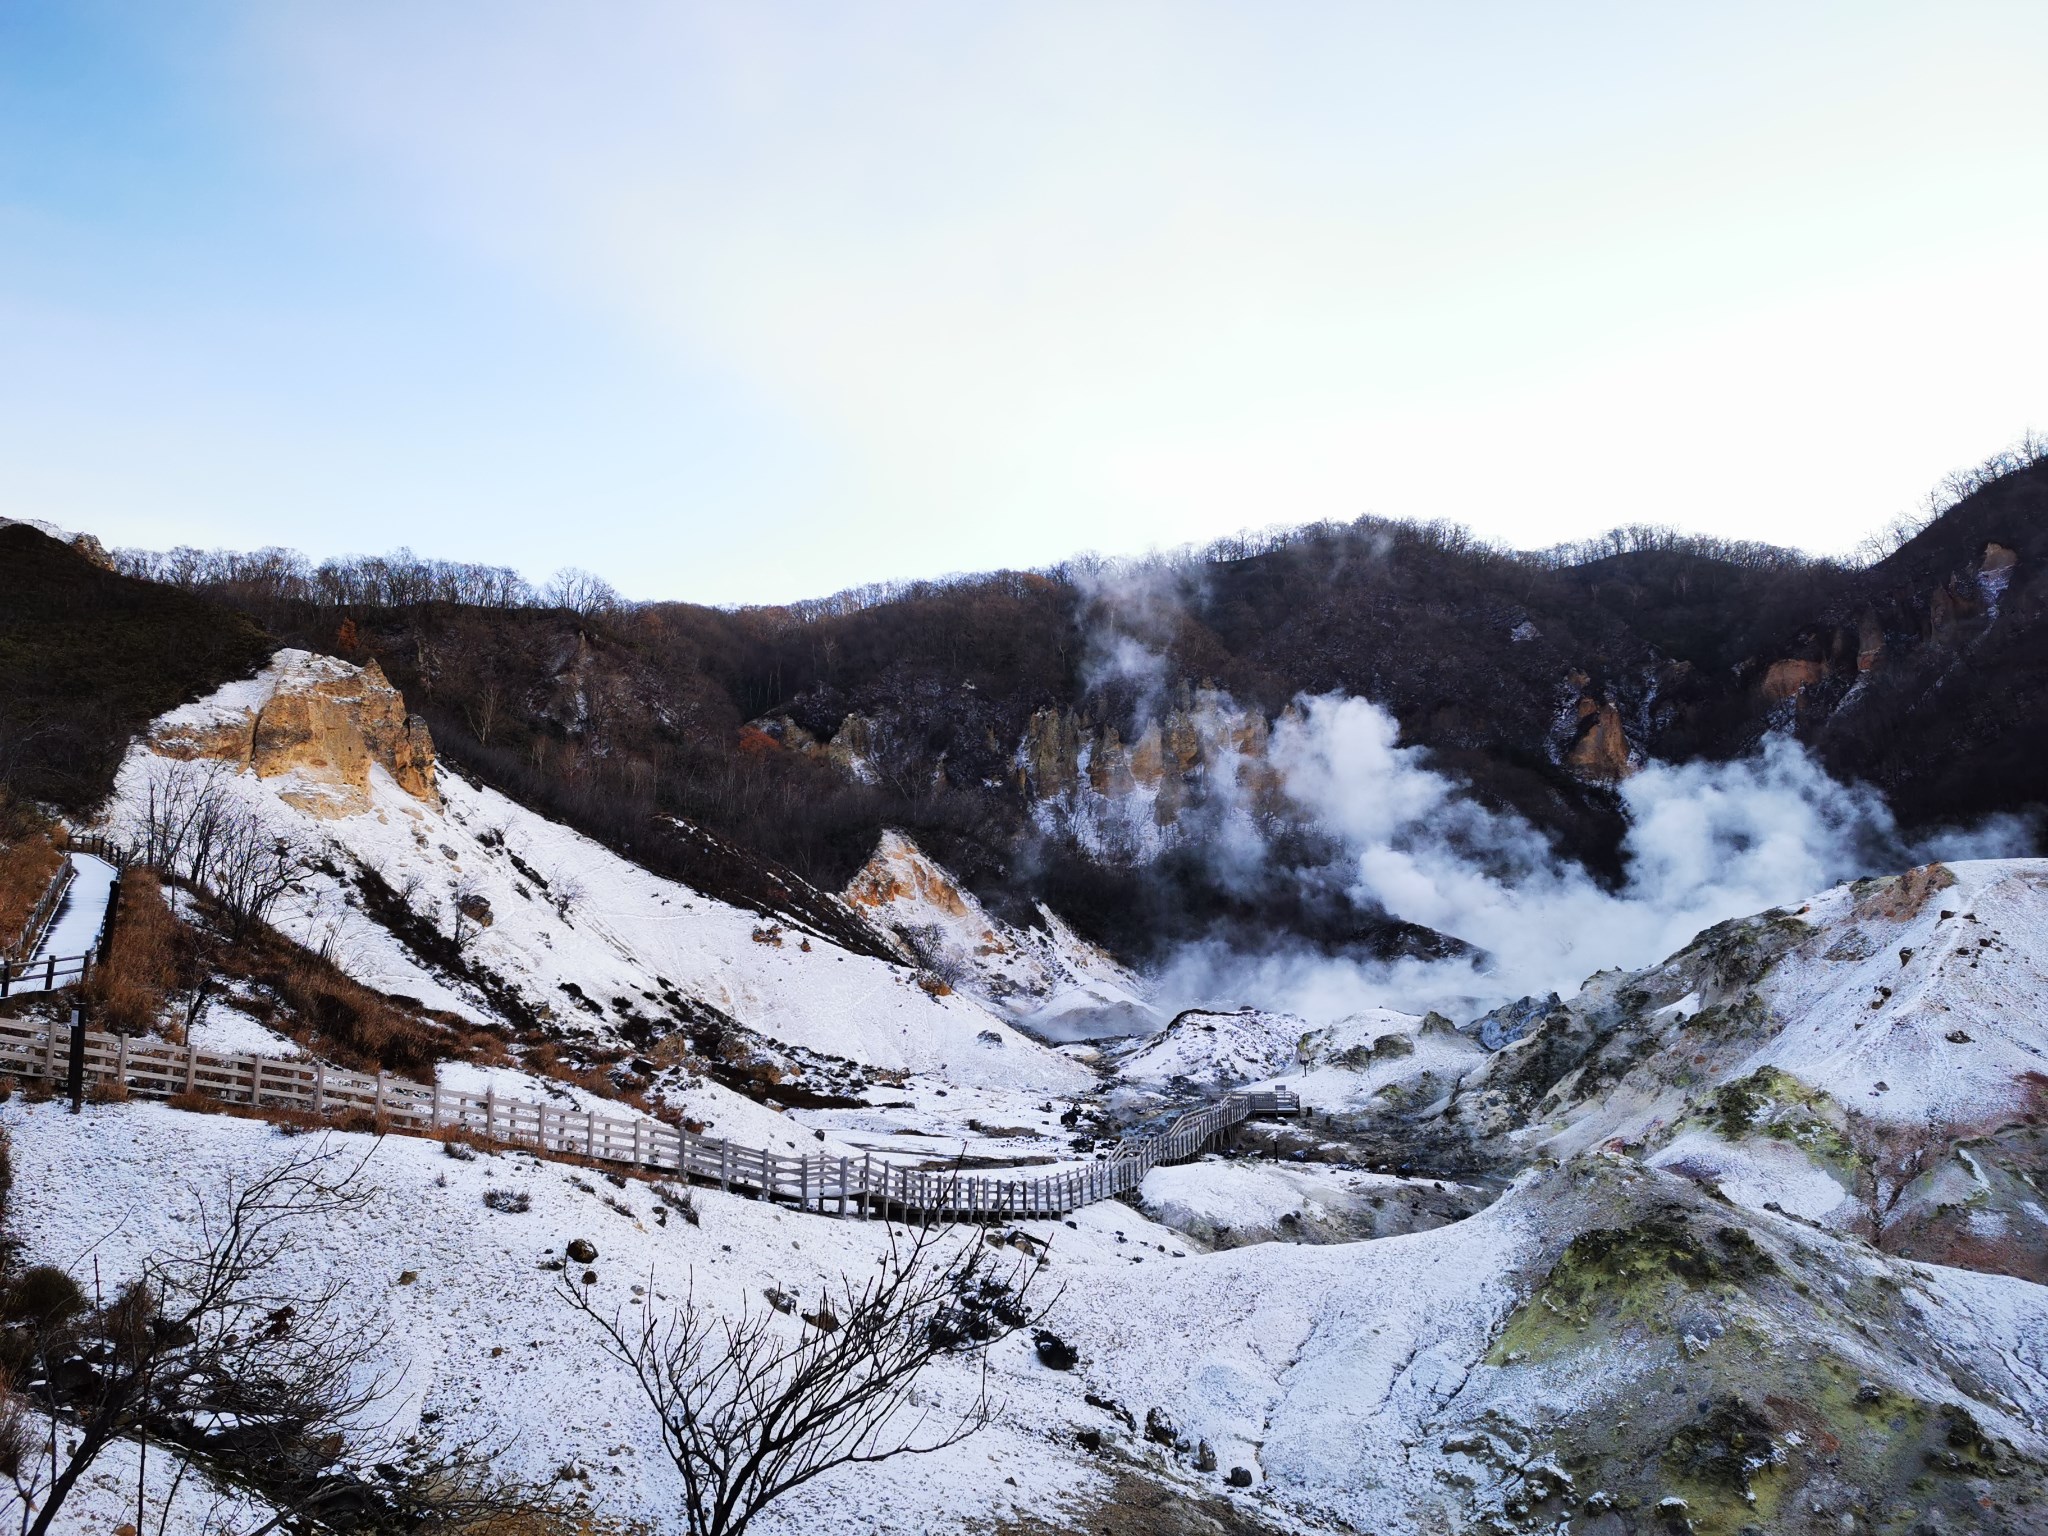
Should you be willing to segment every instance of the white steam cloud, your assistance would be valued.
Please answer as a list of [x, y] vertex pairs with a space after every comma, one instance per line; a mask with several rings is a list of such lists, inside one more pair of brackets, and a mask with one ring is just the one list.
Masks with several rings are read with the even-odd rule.
[[1162, 991], [1180, 1004], [1254, 1003], [1324, 1021], [1379, 1004], [1415, 1012], [1434, 1007], [1462, 1017], [1526, 994], [1570, 993], [1594, 970], [1651, 965], [1715, 922], [1794, 902], [1858, 873], [1890, 872], [1930, 858], [2008, 856], [2031, 852], [2032, 829], [2018, 818], [1996, 818], [1971, 831], [1908, 841], [1877, 790], [1832, 779], [1794, 739], [1775, 736], [1746, 761], [1651, 765], [1620, 787], [1630, 819], [1624, 886], [1611, 892], [1555, 853], [1541, 833], [1521, 818], [1482, 807], [1428, 765], [1425, 749], [1400, 747], [1394, 719], [1367, 700], [1331, 696], [1301, 700], [1300, 717], [1283, 719], [1273, 732], [1272, 757], [1290, 801], [1343, 844], [1351, 899], [1462, 939], [1486, 951], [1486, 961], [1363, 963], [1301, 949], [1247, 954], [1220, 940], [1189, 946], [1165, 972]]

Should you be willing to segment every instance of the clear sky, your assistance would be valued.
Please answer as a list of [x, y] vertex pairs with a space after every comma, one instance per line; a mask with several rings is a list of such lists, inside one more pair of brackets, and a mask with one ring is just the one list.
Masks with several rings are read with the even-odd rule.
[[633, 596], [768, 602], [869, 581], [1176, 545], [1248, 527], [1363, 514], [1449, 518], [1526, 547], [1640, 520], [1842, 550], [1950, 471], [2048, 424], [2048, 4], [1300, 4], [1296, 3], [591, 4], [415, 0], [165, 5], [0, 0], [0, 514], [44, 518], [123, 544], [293, 545], [317, 555], [393, 548], [549, 570], [585, 565]]

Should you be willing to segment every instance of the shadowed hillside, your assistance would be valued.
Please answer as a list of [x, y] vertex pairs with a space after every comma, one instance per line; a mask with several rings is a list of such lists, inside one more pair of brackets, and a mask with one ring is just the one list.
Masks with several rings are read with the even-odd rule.
[[19, 794], [81, 809], [106, 794], [128, 742], [151, 718], [229, 680], [250, 674], [277, 647], [248, 616], [206, 596], [116, 574], [81, 551], [24, 524], [0, 524], [0, 781]]
[[1540, 555], [1503, 552], [1453, 529], [1368, 519], [1222, 543], [1201, 555], [1120, 566], [1079, 565], [862, 591], [792, 607], [732, 610], [563, 595], [549, 608], [510, 572], [394, 559], [311, 566], [291, 555], [140, 557], [133, 563], [234, 604], [288, 642], [380, 662], [454, 762], [628, 851], [678, 863], [762, 855], [829, 890], [860, 866], [884, 826], [903, 829], [1006, 914], [1048, 896], [1090, 933], [1134, 954], [1218, 924], [1284, 927], [1329, 947], [1401, 951], [1407, 939], [1333, 895], [1326, 910], [1294, 874], [1328, 857], [1313, 839], [1284, 854], [1292, 870], [1214, 872], [1207, 860], [1091, 846], [1045, 816], [1048, 802], [1167, 782], [1162, 821], [1199, 796], [1206, 752], [1190, 721], [1218, 697], [1255, 738], [1301, 694], [1341, 693], [1369, 698], [1485, 805], [1514, 810], [1602, 880], [1618, 877], [1625, 822], [1615, 786], [1648, 761], [1735, 758], [1781, 727], [1813, 746], [1835, 776], [1877, 783], [1910, 829], [2038, 807], [2044, 798], [2042, 563], [2048, 556], [2048, 464], [2022, 454], [1955, 487], [1961, 498], [1886, 558], [1864, 567], [1641, 527]]

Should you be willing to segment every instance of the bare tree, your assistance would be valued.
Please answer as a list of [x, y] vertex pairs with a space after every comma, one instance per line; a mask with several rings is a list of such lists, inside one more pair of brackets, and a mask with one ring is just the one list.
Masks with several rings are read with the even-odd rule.
[[[604, 1348], [629, 1367], [659, 1421], [665, 1448], [682, 1477], [685, 1527], [690, 1536], [738, 1536], [775, 1499], [835, 1468], [942, 1450], [983, 1429], [999, 1411], [988, 1395], [988, 1347], [1042, 1317], [1027, 1298], [1038, 1260], [1021, 1258], [1004, 1273], [977, 1231], [951, 1246], [938, 1227], [925, 1224], [904, 1244], [891, 1226], [890, 1248], [866, 1280], [842, 1277], [839, 1297], [821, 1296], [817, 1310], [803, 1313], [795, 1299], [774, 1291], [767, 1307], [743, 1304], [737, 1312], [718, 1312], [691, 1292], [663, 1319], [651, 1304], [632, 1319], [600, 1313], [587, 1292], [564, 1280], [566, 1302], [598, 1324]], [[977, 1372], [971, 1402], [943, 1416], [918, 1405], [916, 1385], [932, 1363], [947, 1355], [963, 1355]]]
[[267, 918], [285, 893], [297, 887], [312, 870], [312, 856], [297, 840], [270, 828], [256, 811], [237, 803], [232, 784], [236, 769], [218, 760], [177, 761], [150, 778], [136, 831], [141, 861], [214, 896], [225, 914], [230, 937], [238, 942]]
[[573, 567], [566, 567], [556, 573], [541, 594], [548, 606], [572, 611], [585, 619], [617, 611], [622, 605], [622, 600], [616, 590], [602, 579], [589, 572]]
[[152, 1439], [209, 1447], [231, 1441], [238, 1450], [311, 1484], [364, 1412], [394, 1384], [371, 1367], [382, 1338], [341, 1315], [342, 1279], [313, 1290], [289, 1285], [281, 1272], [301, 1226], [360, 1207], [369, 1193], [358, 1177], [365, 1160], [345, 1161], [323, 1148], [295, 1155], [199, 1211], [192, 1248], [151, 1255], [112, 1296], [85, 1297], [56, 1271], [41, 1271], [43, 1302], [16, 1343], [17, 1393], [46, 1420], [48, 1456], [20, 1463], [12, 1479], [24, 1509], [24, 1536], [44, 1536], [78, 1483], [110, 1445], [126, 1438], [140, 1445], [145, 1465]]
[[[439, 1530], [547, 1532], [577, 1528], [552, 1496], [506, 1482], [492, 1473], [493, 1447], [386, 1435], [369, 1417], [398, 1379], [378, 1365], [385, 1334], [347, 1313], [345, 1276], [310, 1287], [285, 1276], [301, 1229], [330, 1222], [365, 1205], [374, 1193], [359, 1177], [370, 1156], [346, 1157], [323, 1146], [300, 1153], [199, 1207], [190, 1248], [151, 1255], [113, 1295], [87, 1297], [59, 1270], [30, 1271], [9, 1286], [11, 1301], [27, 1291], [35, 1302], [9, 1332], [0, 1372], [0, 1474], [9, 1478], [22, 1510], [21, 1536], [46, 1536], [81, 1480], [117, 1440], [137, 1446], [134, 1530], [147, 1531], [150, 1450], [167, 1448], [176, 1467], [159, 1499], [161, 1536], [190, 1475], [255, 1496], [234, 1502], [257, 1510], [237, 1536], [268, 1536], [276, 1530]], [[208, 1526], [228, 1536], [227, 1499], [219, 1499]]]
[[451, 892], [454, 912], [451, 940], [458, 951], [466, 950], [493, 920], [493, 913], [486, 893], [486, 882], [474, 872], [462, 875]]
[[223, 820], [208, 865], [193, 872], [193, 879], [217, 899], [228, 921], [229, 937], [238, 942], [267, 919], [281, 897], [298, 887], [313, 870], [313, 858], [298, 840], [271, 830], [254, 812], [237, 811]]
[[174, 761], [152, 775], [146, 787], [137, 834], [140, 861], [174, 876], [190, 878], [192, 871], [208, 867], [213, 861], [215, 843], [223, 821], [231, 812], [230, 780], [236, 770], [218, 759]]

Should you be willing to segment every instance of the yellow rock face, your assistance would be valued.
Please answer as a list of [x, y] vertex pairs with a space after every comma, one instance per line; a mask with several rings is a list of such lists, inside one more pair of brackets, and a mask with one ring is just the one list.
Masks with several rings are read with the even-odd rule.
[[1819, 660], [1797, 659], [1784, 659], [1771, 664], [1762, 681], [1761, 690], [1765, 699], [1776, 702], [1791, 698], [1807, 686], [1821, 680], [1826, 674], [1825, 664]]
[[439, 804], [433, 779], [434, 747], [424, 722], [406, 713], [402, 696], [389, 683], [374, 660], [360, 668], [322, 658], [311, 658], [306, 665], [282, 665], [274, 693], [254, 711], [243, 710], [239, 718], [160, 729], [150, 744], [161, 755], [183, 759], [206, 758], [224, 761], [268, 779], [292, 773], [304, 784], [283, 797], [311, 814], [335, 818], [367, 811], [372, 764], [381, 765], [405, 792], [429, 804]]
[[[869, 861], [854, 876], [842, 894], [849, 904], [874, 910], [906, 900], [924, 905], [957, 919], [970, 915], [969, 903], [952, 879], [898, 832], [885, 832]], [[980, 934], [986, 954], [1005, 950], [991, 929]]]
[[1590, 722], [1566, 755], [1567, 766], [1579, 777], [1596, 782], [1615, 783], [1629, 776], [1636, 770], [1620, 714], [1614, 705], [1582, 698], [1579, 717]]

